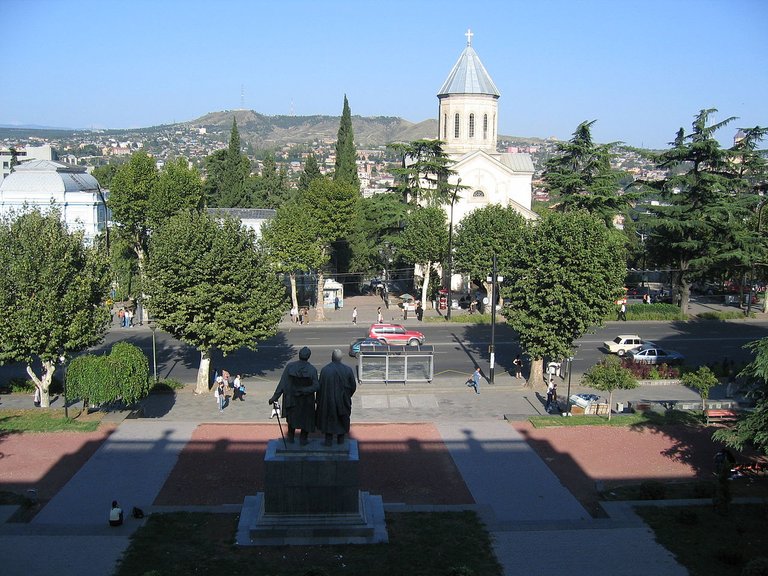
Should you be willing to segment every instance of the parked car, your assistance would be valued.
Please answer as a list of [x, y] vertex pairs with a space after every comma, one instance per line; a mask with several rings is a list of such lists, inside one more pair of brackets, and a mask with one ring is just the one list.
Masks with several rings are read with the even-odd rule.
[[385, 346], [380, 340], [376, 338], [366, 337], [360, 337], [351, 342], [349, 346], [349, 356], [356, 358], [359, 354], [361, 346]]
[[627, 355], [633, 362], [651, 364], [678, 364], [684, 362], [684, 356], [678, 352], [663, 349], [651, 343], [647, 343], [636, 349], [627, 351]]
[[621, 357], [630, 350], [636, 349], [645, 344], [652, 344], [651, 342], [645, 341], [635, 334], [629, 335], [625, 334], [616, 336], [613, 340], [603, 342], [603, 344], [609, 353], [614, 353]]
[[424, 343], [425, 339], [424, 335], [420, 332], [412, 330], [408, 330], [401, 325], [384, 323], [382, 324], [374, 324], [370, 327], [369, 334], [369, 338], [374, 338], [385, 344], [402, 345], [420, 345]]

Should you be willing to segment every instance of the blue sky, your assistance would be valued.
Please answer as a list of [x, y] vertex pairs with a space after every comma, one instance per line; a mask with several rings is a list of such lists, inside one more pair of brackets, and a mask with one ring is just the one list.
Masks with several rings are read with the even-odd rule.
[[0, 123], [82, 128], [129, 128], [192, 120], [208, 112], [244, 107], [265, 114], [340, 115], [345, 92], [354, 115], [398, 116], [416, 122], [437, 116], [437, 92], [466, 44], [465, 31], [472, 29], [474, 47], [500, 91], [499, 131], [509, 135], [568, 138], [582, 120], [596, 120], [592, 136], [600, 142], [623, 141], [633, 146], [666, 147], [679, 127], [689, 128], [694, 116], [701, 108], [717, 108], [716, 121], [732, 115], [740, 118], [718, 134], [722, 143], [729, 143], [737, 127], [768, 126], [768, 0], [441, 0], [328, 0], [211, 1], [184, 0], [1, 0], [3, 23], [0, 48], [5, 56], [0, 86]]

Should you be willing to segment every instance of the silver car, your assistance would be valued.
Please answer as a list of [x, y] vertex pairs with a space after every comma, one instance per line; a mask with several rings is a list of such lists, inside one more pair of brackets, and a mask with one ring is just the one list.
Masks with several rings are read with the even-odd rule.
[[634, 362], [649, 364], [678, 364], [684, 362], [684, 356], [676, 351], [668, 350], [663, 349], [653, 344], [646, 344], [636, 349], [627, 351], [626, 355]]

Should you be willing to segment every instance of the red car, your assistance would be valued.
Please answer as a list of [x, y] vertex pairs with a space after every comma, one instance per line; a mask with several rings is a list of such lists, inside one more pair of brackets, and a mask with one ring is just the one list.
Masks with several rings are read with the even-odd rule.
[[410, 345], [414, 346], [423, 344], [425, 339], [424, 335], [420, 332], [412, 330], [408, 330], [401, 325], [384, 323], [382, 324], [373, 324], [369, 330], [369, 337], [374, 338], [384, 343], [394, 345]]

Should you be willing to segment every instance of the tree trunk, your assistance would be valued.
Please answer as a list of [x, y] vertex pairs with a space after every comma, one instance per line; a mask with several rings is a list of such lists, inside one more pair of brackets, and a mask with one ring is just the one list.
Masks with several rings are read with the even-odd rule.
[[609, 390], [608, 407], [608, 420], [610, 423], [612, 408], [611, 410], [612, 404], [612, 396], [613, 390]]
[[317, 288], [316, 309], [316, 321], [325, 321], [324, 306], [324, 274], [320, 271], [318, 274]]
[[[489, 303], [489, 307], [488, 306], [487, 310], [485, 305], [482, 306], [483, 313], [490, 313], [492, 309], [490, 307], [496, 304], [492, 302], [493, 290], [493, 284], [483, 280], [482, 283], [486, 291], [487, 298]], [[490, 270], [489, 275], [490, 277]]]
[[41, 407], [47, 408], [50, 407], [50, 387], [56, 367], [55, 361], [45, 360], [42, 363], [42, 376], [38, 377], [32, 369], [31, 365], [27, 364], [26, 371], [30, 378], [41, 391]]
[[525, 387], [527, 388], [534, 389], [537, 384], [541, 383], [544, 379], [543, 362], [543, 358], [535, 358], [531, 360], [530, 373], [529, 378], [526, 382]]
[[210, 371], [212, 350], [207, 350], [201, 351], [201, 359], [196, 381], [195, 394], [204, 394], [210, 392]]
[[298, 304], [296, 282], [296, 276], [295, 272], [291, 272], [289, 276], [290, 280], [291, 301], [292, 305], [292, 309], [298, 310]]
[[[427, 301], [428, 293], [429, 281], [431, 273], [432, 266], [432, 262], [428, 262], [426, 267], [424, 270], [424, 279], [422, 285], [422, 289], [421, 298], [422, 306], [424, 306]], [[449, 291], [450, 289], [450, 278], [449, 280]]]

